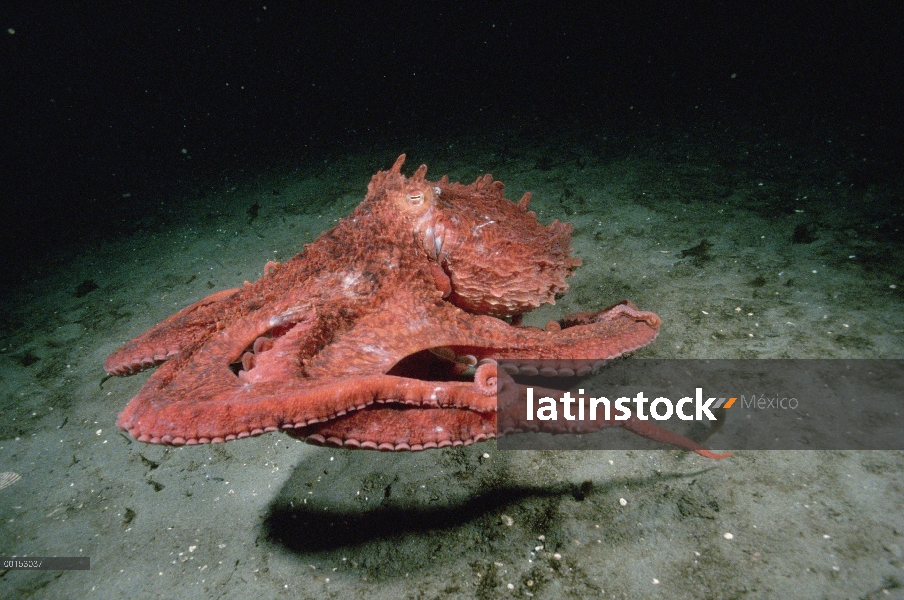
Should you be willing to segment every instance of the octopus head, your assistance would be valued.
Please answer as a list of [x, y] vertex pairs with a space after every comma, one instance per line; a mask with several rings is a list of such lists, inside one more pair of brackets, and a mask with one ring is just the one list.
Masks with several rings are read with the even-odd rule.
[[426, 181], [426, 166], [422, 165], [409, 179], [400, 173], [405, 156], [401, 155], [390, 170], [374, 175], [367, 196], [386, 198], [389, 209], [401, 214], [439, 275], [448, 278], [447, 300], [469, 312], [503, 317], [527, 312], [545, 303], [551, 303], [568, 289], [566, 279], [581, 261], [571, 255], [570, 238], [572, 229], [570, 224], [553, 221], [548, 227], [540, 224], [534, 212], [527, 209], [531, 194], [526, 194], [517, 204], [503, 197], [504, 185], [487, 174], [469, 185], [450, 183], [446, 176], [435, 182]]

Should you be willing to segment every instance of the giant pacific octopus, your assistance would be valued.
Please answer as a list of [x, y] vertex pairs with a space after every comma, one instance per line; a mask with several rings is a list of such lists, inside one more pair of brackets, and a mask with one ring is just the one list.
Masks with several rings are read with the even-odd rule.
[[[117, 424], [138, 441], [174, 445], [222, 442], [279, 430], [314, 444], [385, 450], [417, 450], [469, 444], [497, 436], [497, 394], [524, 394], [508, 373], [583, 376], [607, 361], [646, 346], [657, 336], [660, 318], [625, 301], [600, 311], [574, 314], [541, 328], [522, 326], [521, 316], [567, 291], [566, 279], [582, 261], [571, 254], [571, 225], [557, 221], [543, 227], [529, 208], [530, 193], [515, 203], [503, 197], [503, 184], [487, 174], [469, 185], [427, 180], [424, 164], [410, 178], [402, 174], [403, 154], [389, 170], [374, 174], [362, 204], [286, 263], [268, 263], [260, 280], [198, 300], [120, 348], [107, 359], [104, 370], [114, 375], [128, 375], [160, 365], [120, 415]], [[722, 457], [656, 425], [633, 419], [625, 422], [600, 422], [586, 426], [590, 430], [614, 425], [715, 458]], [[505, 427], [510, 431], [532, 429], [516, 418]]]

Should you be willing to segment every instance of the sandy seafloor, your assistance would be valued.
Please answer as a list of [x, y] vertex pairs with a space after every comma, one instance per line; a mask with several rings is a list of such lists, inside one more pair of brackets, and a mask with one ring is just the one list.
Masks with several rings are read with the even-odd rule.
[[434, 180], [444, 173], [466, 183], [488, 171], [506, 183], [509, 199], [533, 191], [533, 207], [544, 224], [556, 218], [574, 223], [574, 252], [583, 259], [565, 298], [530, 315], [525, 322], [539, 325], [568, 312], [596, 310], [626, 297], [663, 317], [661, 337], [634, 356], [662, 358], [903, 358], [904, 346], [901, 183], [872, 178], [866, 157], [831, 148], [832, 140], [793, 149], [766, 135], [743, 143], [704, 131], [640, 141], [602, 135], [548, 137], [525, 129], [517, 140], [504, 134], [380, 148], [282, 165], [173, 190], [181, 200], [134, 215], [117, 238], [35, 262], [20, 285], [4, 290], [0, 370], [0, 471], [20, 473], [22, 479], [0, 491], [0, 556], [90, 555], [91, 571], [0, 571], [0, 596], [7, 598], [277, 598], [498, 598], [903, 598], [904, 590], [904, 453], [897, 451], [743, 451], [717, 462], [683, 451], [500, 452], [493, 441], [449, 450], [389, 454], [313, 447], [278, 433], [221, 445], [175, 448], [135, 443], [115, 427], [116, 416], [148, 376], [103, 380], [103, 359], [121, 344], [201, 296], [259, 277], [266, 261], [288, 259], [362, 200], [369, 177], [408, 151], [407, 173], [425, 161]]

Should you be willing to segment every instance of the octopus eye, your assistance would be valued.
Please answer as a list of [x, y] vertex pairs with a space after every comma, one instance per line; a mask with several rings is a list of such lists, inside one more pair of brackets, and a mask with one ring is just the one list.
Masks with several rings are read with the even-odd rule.
[[419, 206], [424, 203], [425, 195], [422, 190], [415, 192], [409, 192], [406, 197], [407, 202], [413, 206]]

